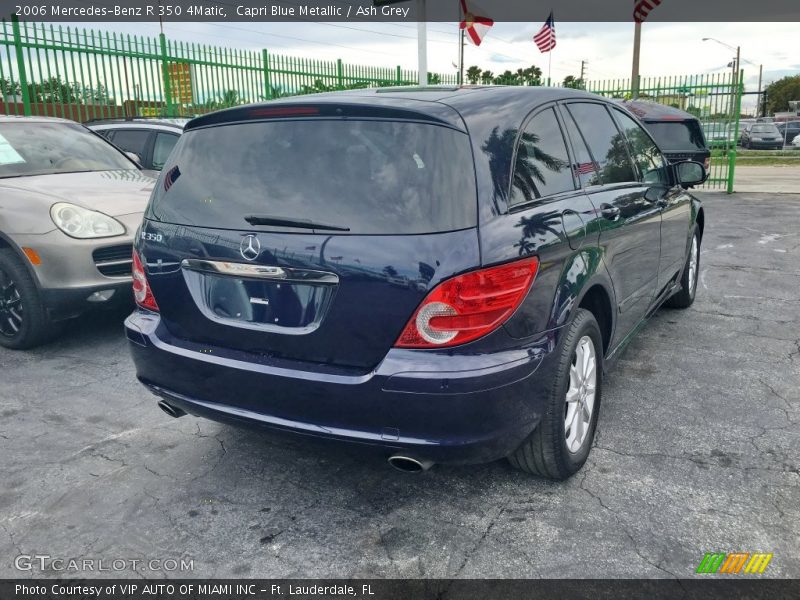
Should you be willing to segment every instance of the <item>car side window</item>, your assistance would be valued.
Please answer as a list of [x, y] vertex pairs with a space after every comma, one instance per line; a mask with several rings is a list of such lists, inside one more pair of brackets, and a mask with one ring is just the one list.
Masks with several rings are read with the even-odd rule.
[[572, 167], [575, 174], [583, 187], [599, 184], [599, 167], [592, 157], [580, 132], [571, 115], [568, 111], [562, 111], [566, 128], [567, 134], [571, 141], [574, 154], [575, 161]]
[[619, 123], [629, 142], [631, 156], [638, 167], [644, 182], [650, 184], [665, 184], [669, 182], [667, 171], [667, 165], [659, 149], [641, 126], [627, 115], [621, 111], [613, 109]]
[[598, 184], [608, 184], [639, 181], [637, 177], [629, 156], [626, 139], [617, 128], [606, 108], [602, 104], [581, 102], [568, 104], [568, 108], [588, 145], [599, 169]]
[[154, 144], [152, 161], [153, 165], [153, 169], [158, 170], [162, 169], [170, 153], [178, 140], [178, 136], [170, 133], [157, 133]]
[[114, 144], [127, 152], [133, 152], [139, 155], [140, 158], [144, 159], [145, 148], [151, 131], [136, 129], [117, 129], [113, 138]]
[[563, 134], [553, 109], [549, 108], [542, 111], [532, 118], [526, 126], [519, 141], [514, 168], [510, 201], [511, 205], [528, 202], [534, 199], [567, 191], [574, 190], [574, 182], [571, 171], [569, 158]]

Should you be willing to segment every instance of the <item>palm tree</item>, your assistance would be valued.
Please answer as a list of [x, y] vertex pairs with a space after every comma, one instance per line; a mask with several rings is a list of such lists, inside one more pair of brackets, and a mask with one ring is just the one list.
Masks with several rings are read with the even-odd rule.
[[528, 131], [522, 133], [517, 154], [516, 164], [513, 170], [513, 180], [509, 182], [510, 163], [518, 129], [507, 129], [501, 133], [496, 126], [481, 148], [489, 157], [495, 197], [507, 201], [511, 186], [523, 196], [525, 202], [533, 200], [537, 197], [537, 182], [544, 183], [546, 178], [539, 165], [551, 171], [560, 171], [569, 165], [566, 161], [550, 155], [539, 148], [539, 136]]
[[484, 70], [481, 74], [481, 82], [484, 84], [488, 84], [486, 85], [493, 83], [495, 75], [489, 70]]
[[533, 65], [523, 70], [521, 78], [524, 80], [527, 85], [531, 85], [533, 86], [541, 84], [541, 80], [542, 72], [540, 68]]
[[477, 84], [482, 75], [482, 71], [480, 67], [476, 66], [472, 66], [467, 69], [466, 73], [466, 77], [468, 81], [472, 84]]
[[515, 227], [521, 227], [521, 240], [513, 245], [519, 249], [518, 252], [520, 256], [529, 254], [535, 251], [542, 243], [546, 243], [548, 239], [554, 237], [560, 240], [565, 240], [565, 234], [560, 213], [556, 211], [550, 211], [546, 212], [540, 212], [527, 216], [522, 216]]

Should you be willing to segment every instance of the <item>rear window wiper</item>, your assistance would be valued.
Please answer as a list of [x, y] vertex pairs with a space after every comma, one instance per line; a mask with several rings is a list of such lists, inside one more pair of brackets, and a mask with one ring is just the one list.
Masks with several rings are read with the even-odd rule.
[[306, 219], [300, 219], [270, 215], [250, 215], [243, 218], [251, 225], [270, 225], [319, 230], [340, 231], [350, 231], [350, 228], [336, 225], [317, 222]]

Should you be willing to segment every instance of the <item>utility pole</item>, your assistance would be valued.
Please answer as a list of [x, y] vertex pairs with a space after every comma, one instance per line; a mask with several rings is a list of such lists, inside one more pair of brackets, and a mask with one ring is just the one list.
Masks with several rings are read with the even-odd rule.
[[583, 82], [584, 80], [585, 72], [585, 68], [587, 61], [583, 60], [581, 60], [581, 62], [580, 81]]
[[637, 21], [635, 22], [633, 58], [631, 81], [631, 94], [633, 99], [638, 98], [639, 92], [639, 68], [640, 56], [641, 34], [641, 22]]
[[759, 67], [758, 90], [757, 100], [756, 117], [765, 116], [761, 114], [762, 101], [761, 99], [762, 87], [762, 79], [763, 63]]

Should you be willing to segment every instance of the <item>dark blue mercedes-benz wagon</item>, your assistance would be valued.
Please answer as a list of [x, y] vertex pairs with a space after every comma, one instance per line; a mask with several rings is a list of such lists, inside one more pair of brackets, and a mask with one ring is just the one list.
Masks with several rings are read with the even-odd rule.
[[704, 166], [690, 161], [670, 166], [651, 137], [625, 108], [588, 93], [563, 89], [484, 87], [361, 90], [303, 97], [218, 111], [192, 120], [163, 168], [134, 248], [134, 288], [138, 309], [125, 321], [139, 380], [160, 398], [159, 406], [172, 416], [192, 415], [381, 447], [400, 470], [422, 470], [434, 463], [472, 463], [507, 457], [520, 469], [560, 480], [579, 470], [589, 454], [600, 407], [603, 371], [645, 320], [663, 303], [685, 308], [694, 301], [704, 216], [700, 203], [681, 186], [705, 180]]

